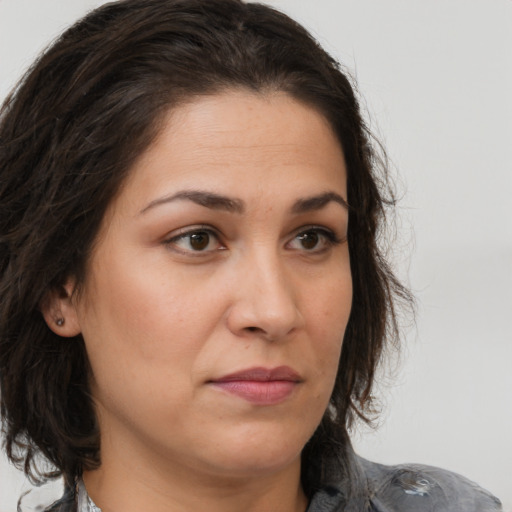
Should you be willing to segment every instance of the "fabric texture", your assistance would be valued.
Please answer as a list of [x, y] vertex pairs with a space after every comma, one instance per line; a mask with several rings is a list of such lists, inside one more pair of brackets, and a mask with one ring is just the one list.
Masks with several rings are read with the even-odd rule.
[[[387, 466], [371, 462], [356, 456], [353, 463], [358, 465], [366, 481], [365, 487], [362, 491], [364, 505], [359, 502], [347, 502], [345, 486], [342, 479], [333, 474], [332, 482], [314, 494], [306, 512], [481, 512], [497, 512], [502, 511], [501, 503], [496, 497], [461, 475], [435, 467], [415, 464], [407, 464], [395, 466]], [[102, 512], [88, 496], [83, 483], [80, 479], [74, 489], [67, 489], [63, 497], [46, 510], [46, 512]]]

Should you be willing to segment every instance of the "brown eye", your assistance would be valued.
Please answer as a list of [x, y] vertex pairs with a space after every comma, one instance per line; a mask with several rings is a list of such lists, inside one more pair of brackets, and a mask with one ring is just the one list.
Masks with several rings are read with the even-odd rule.
[[312, 226], [299, 232], [287, 243], [287, 248], [313, 255], [317, 254], [321, 254], [327, 251], [343, 242], [343, 240], [338, 238], [336, 234], [331, 230], [323, 227]]
[[204, 229], [190, 229], [175, 236], [164, 242], [169, 248], [177, 250], [178, 252], [199, 255], [199, 253], [209, 254], [215, 251], [225, 249], [214, 230]]
[[201, 251], [207, 248], [210, 242], [210, 234], [204, 231], [199, 231], [189, 235], [189, 242], [191, 249], [197, 251]]
[[318, 233], [313, 231], [302, 233], [299, 235], [297, 237], [301, 244], [304, 249], [308, 250], [312, 250], [318, 245], [319, 241], [319, 237]]

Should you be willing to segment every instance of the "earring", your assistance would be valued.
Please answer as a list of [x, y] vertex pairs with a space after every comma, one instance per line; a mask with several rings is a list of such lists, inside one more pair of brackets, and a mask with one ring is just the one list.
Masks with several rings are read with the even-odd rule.
[[63, 326], [65, 322], [64, 318], [60, 318], [56, 319], [56, 325], [60, 327], [62, 327]]

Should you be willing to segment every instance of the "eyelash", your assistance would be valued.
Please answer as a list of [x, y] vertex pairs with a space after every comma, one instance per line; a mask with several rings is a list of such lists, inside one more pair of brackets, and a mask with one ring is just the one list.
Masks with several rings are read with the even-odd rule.
[[303, 236], [307, 234], [312, 234], [319, 235], [320, 238], [323, 238], [324, 243], [322, 248], [318, 249], [314, 248], [310, 250], [303, 248], [304, 251], [309, 254], [322, 254], [328, 250], [328, 249], [340, 244], [343, 243], [344, 240], [338, 237], [335, 232], [320, 226], [313, 226], [315, 225], [302, 228], [293, 236], [292, 241], [298, 240], [298, 237]]
[[[163, 241], [164, 245], [169, 247], [173, 246], [172, 249], [183, 254], [195, 256], [205, 256], [219, 250], [225, 250], [226, 248], [220, 241], [220, 236], [218, 231], [209, 226], [198, 226], [190, 229], [186, 228], [182, 231]], [[303, 227], [293, 235], [292, 239], [285, 245], [288, 245], [292, 242], [297, 240], [300, 236], [304, 236], [308, 234], [314, 234], [319, 236], [319, 243], [323, 238], [323, 246], [319, 250], [315, 247], [309, 250], [305, 248], [296, 250], [301, 250], [308, 254], [322, 254], [330, 248], [343, 243], [345, 239], [340, 238], [332, 231], [324, 227], [311, 225]], [[183, 249], [178, 247], [177, 244], [180, 240], [190, 239], [194, 234], [208, 234], [210, 238], [207, 243], [210, 244], [212, 237], [218, 241], [220, 248], [205, 250]]]
[[169, 247], [174, 245], [173, 249], [178, 252], [189, 255], [198, 256], [203, 256], [207, 254], [211, 254], [214, 250], [207, 250], [203, 251], [190, 249], [181, 249], [176, 245], [180, 240], [184, 240], [191, 237], [195, 234], [199, 234], [204, 233], [213, 238], [219, 241], [219, 243], [222, 247], [217, 248], [216, 250], [222, 250], [226, 249], [220, 242], [220, 234], [210, 226], [204, 225], [206, 226], [199, 226], [192, 228], [185, 228], [170, 238], [166, 239], [163, 243]]

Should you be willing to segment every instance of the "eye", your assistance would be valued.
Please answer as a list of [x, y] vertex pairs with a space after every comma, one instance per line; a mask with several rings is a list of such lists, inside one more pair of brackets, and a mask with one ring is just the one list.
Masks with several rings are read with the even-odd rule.
[[327, 250], [332, 246], [340, 244], [343, 240], [339, 239], [337, 235], [332, 231], [326, 228], [316, 227], [310, 227], [299, 232], [294, 237], [287, 245], [291, 249], [309, 252], [312, 253], [321, 253]]
[[205, 228], [199, 228], [195, 229], [189, 229], [181, 232], [166, 240], [164, 243], [171, 248], [184, 253], [207, 253], [224, 248], [217, 235], [213, 230]]

